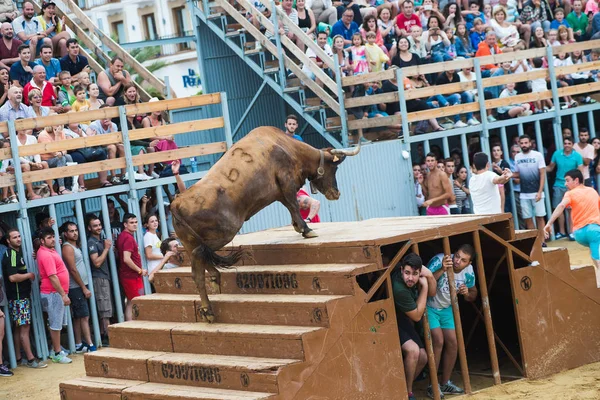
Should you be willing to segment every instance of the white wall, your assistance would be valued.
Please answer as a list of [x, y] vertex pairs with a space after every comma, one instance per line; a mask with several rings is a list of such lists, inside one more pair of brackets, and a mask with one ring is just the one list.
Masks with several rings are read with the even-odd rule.
[[[199, 85], [198, 66], [194, 51], [194, 58], [175, 63], [169, 63], [169, 65], [154, 72], [154, 74], [158, 79], [163, 79], [168, 75], [170, 85], [178, 97], [185, 97], [195, 95], [202, 87]], [[190, 70], [192, 70], [196, 77], [190, 76]]]

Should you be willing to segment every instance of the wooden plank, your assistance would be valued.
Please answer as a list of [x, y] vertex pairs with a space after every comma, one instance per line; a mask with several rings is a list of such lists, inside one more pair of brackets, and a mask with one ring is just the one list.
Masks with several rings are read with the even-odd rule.
[[170, 161], [182, 158], [186, 158], [194, 156], [201, 156], [219, 153], [224, 153], [227, 149], [225, 141], [192, 146], [161, 152], [157, 152], [133, 156], [132, 159], [134, 166], [153, 164], [159, 162]]
[[16, 180], [14, 175], [12, 174], [8, 174], [4, 175], [0, 175], [0, 188], [8, 187], [13, 186], [16, 184]]
[[216, 117], [218, 118], [200, 119], [202, 120], [188, 121], [155, 127], [136, 129], [129, 132], [129, 136], [130, 140], [136, 140], [161, 137], [191, 132], [207, 130], [224, 127], [224, 117]]
[[[485, 101], [485, 105], [486, 109], [490, 109], [497, 108], [503, 106], [507, 106], [512, 104], [527, 103], [544, 99], [552, 99], [552, 94], [551, 90], [541, 92], [524, 94], [502, 98], [494, 99]], [[555, 107], [559, 107], [556, 104]]]
[[[33, 129], [42, 129], [47, 126], [56, 125], [61, 125], [78, 122], [107, 118], [111, 119], [119, 116], [118, 107], [107, 107], [101, 109], [74, 113], [58, 114], [44, 117], [16, 120], [15, 125], [16, 130]], [[174, 99], [128, 105], [125, 106], [127, 116], [146, 113], [150, 113], [156, 111], [164, 111], [203, 106], [213, 104], [219, 104], [221, 100], [219, 93], [218, 93]], [[0, 123], [0, 132], [2, 127]]]
[[402, 68], [403, 76], [408, 77], [412, 76], [423, 75], [445, 71], [456, 70], [473, 66], [473, 59], [466, 59], [462, 60], [459, 60], [429, 64], [425, 64], [417, 66]]
[[362, 129], [366, 129], [378, 127], [382, 127], [400, 124], [401, 122], [401, 115], [393, 115], [386, 117], [364, 118], [348, 122], [348, 129], [351, 130]]
[[448, 84], [431, 86], [416, 89], [412, 89], [405, 92], [405, 96], [406, 100], [409, 100], [423, 98], [428, 98], [438, 94], [450, 94], [463, 92], [469, 90], [476, 89], [476, 81], [469, 81], [467, 82], [456, 82]]
[[568, 95], [572, 96], [578, 94], [585, 94], [596, 91], [600, 91], [600, 82], [596, 82], [592, 83], [588, 83], [572, 86], [561, 88], [558, 89], [558, 96], [560, 97]]
[[[278, 20], [283, 22], [295, 36], [301, 39], [301, 40], [306, 46], [314, 51], [317, 57], [321, 59], [331, 70], [335, 70], [334, 60], [325, 53], [323, 49], [318, 46], [315, 41], [311, 40], [306, 34], [298, 25], [294, 24], [282, 9], [276, 7]], [[272, 6], [270, 0], [258, 0], [271, 12], [273, 12]], [[252, 6], [252, 14], [255, 16], [263, 16], [256, 8]], [[286, 44], [286, 45], [291, 51], [296, 45], [289, 40], [286, 36], [282, 36], [282, 39], [287, 39], [292, 45], [291, 47]]]
[[[132, 56], [122, 48], [108, 36], [102, 32], [99, 31], [92, 21], [78, 6], [73, 0], [64, 0], [65, 5], [69, 8], [80, 21], [90, 32], [94, 32], [101, 41], [104, 44], [124, 60], [124, 63], [131, 66], [139, 76], [148, 81], [150, 85], [157, 89], [162, 93], [167, 94], [166, 84], [157, 78]], [[175, 98], [175, 94], [171, 88], [171, 93]]]
[[544, 70], [531, 71], [524, 73], [511, 74], [494, 77], [486, 78], [482, 79], [483, 88], [505, 85], [506, 83], [517, 82], [529, 81], [535, 79], [545, 78], [548, 77], [548, 69], [542, 69]]
[[458, 114], [462, 114], [468, 112], [475, 112], [479, 111], [479, 105], [476, 101], [471, 103], [468, 103], [434, 109], [429, 109], [421, 111], [414, 112], [408, 114], [408, 121], [412, 122], [424, 120], [432, 118], [437, 118], [449, 116], [453, 116]]
[[0, 160], [4, 160], [12, 158], [12, 153], [10, 148], [0, 148]]
[[368, 82], [380, 81], [394, 79], [396, 74], [395, 70], [397, 67], [393, 65], [390, 69], [374, 73], [363, 74], [359, 75], [350, 76], [342, 78], [342, 85], [345, 86], [356, 85]]
[[78, 138], [63, 140], [47, 143], [40, 143], [31, 145], [21, 146], [18, 149], [19, 156], [32, 156], [42, 154], [53, 153], [59, 151], [65, 151], [97, 146], [103, 146], [115, 143], [122, 143], [122, 134], [119, 132], [107, 134], [90, 136]]
[[555, 67], [555, 75], [563, 75], [568, 74], [585, 71], [588, 71], [600, 68], [600, 60], [592, 62], [587, 62], [580, 64], [576, 64], [568, 66]]
[[106, 171], [118, 169], [124, 169], [126, 166], [125, 158], [119, 158], [115, 159], [110, 159], [71, 166], [61, 167], [23, 173], [23, 183], [28, 183], [60, 178], [65, 177], [95, 173], [101, 171]]
[[345, 106], [347, 109], [350, 108], [363, 106], [384, 103], [390, 103], [399, 101], [399, 96], [397, 91], [392, 92], [373, 95], [359, 97], [346, 99], [345, 101]]

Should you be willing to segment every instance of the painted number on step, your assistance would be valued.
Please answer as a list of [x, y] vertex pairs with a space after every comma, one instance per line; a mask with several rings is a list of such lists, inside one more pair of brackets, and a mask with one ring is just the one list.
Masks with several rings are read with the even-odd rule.
[[296, 273], [288, 274], [287, 273], [281, 274], [268, 274], [238, 273], [236, 276], [236, 281], [238, 288], [243, 289], [286, 289], [294, 289], [298, 288], [298, 283]]
[[216, 383], [221, 383], [221, 377], [218, 368], [206, 367], [201, 367], [185, 365], [166, 364], [162, 364], [162, 374], [165, 379], [181, 379], [189, 381]]

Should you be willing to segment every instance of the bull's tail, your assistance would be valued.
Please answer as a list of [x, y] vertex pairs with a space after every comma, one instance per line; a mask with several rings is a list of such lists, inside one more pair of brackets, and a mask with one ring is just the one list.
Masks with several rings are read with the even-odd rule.
[[203, 243], [202, 239], [194, 229], [189, 225], [185, 219], [180, 217], [176, 209], [177, 208], [171, 208], [171, 215], [176, 222], [185, 226], [196, 238], [198, 244], [196, 248], [191, 251], [191, 256], [204, 261], [216, 267], [228, 268], [237, 263], [244, 255], [245, 251], [240, 249], [230, 251], [228, 255], [222, 256], [212, 249]]

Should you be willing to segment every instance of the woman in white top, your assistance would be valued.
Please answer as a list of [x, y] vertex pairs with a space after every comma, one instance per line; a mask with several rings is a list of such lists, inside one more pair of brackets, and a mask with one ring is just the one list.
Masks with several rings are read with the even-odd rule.
[[144, 236], [144, 248], [149, 274], [161, 263], [163, 256], [160, 250], [161, 242], [160, 238], [158, 236], [157, 231], [159, 224], [157, 216], [153, 214], [149, 214], [145, 220], [145, 226], [147, 230]]
[[490, 25], [496, 34], [500, 46], [503, 52], [522, 50], [526, 48], [524, 41], [521, 40], [516, 26], [506, 21], [506, 11], [504, 7], [498, 6], [494, 10], [493, 17], [490, 21]]
[[[41, 160], [41, 156], [39, 155], [27, 156], [21, 156], [20, 159], [21, 167], [23, 172], [44, 169], [48, 169], [48, 164], [44, 161]], [[26, 130], [17, 131], [17, 145], [22, 146], [36, 144], [38, 143], [37, 139], [32, 135], [28, 135]], [[27, 196], [28, 200], [41, 199], [41, 196], [37, 195], [33, 190], [32, 183], [26, 183]]]
[[427, 30], [424, 30], [421, 38], [421, 41], [425, 46], [427, 50], [431, 55], [432, 62], [437, 63], [435, 62], [451, 61], [452, 57], [447, 53], [446, 49], [451, 43], [443, 29], [443, 25], [440, 19], [433, 14], [429, 19], [427, 27]]
[[341, 70], [342, 76], [346, 76], [351, 75], [353, 70], [349, 60], [349, 56], [348, 52], [344, 48], [344, 38], [340, 35], [336, 35], [333, 39], [333, 46], [332, 50], [334, 55], [334, 57], [338, 57], [338, 64]]

